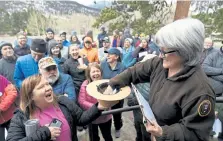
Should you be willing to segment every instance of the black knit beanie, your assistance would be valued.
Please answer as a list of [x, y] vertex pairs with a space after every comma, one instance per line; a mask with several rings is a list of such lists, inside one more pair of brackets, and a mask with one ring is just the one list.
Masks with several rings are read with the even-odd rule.
[[46, 43], [43, 39], [33, 39], [32, 42], [31, 46], [31, 50], [32, 50], [38, 53], [46, 53], [47, 52]]
[[6, 46], [10, 46], [13, 50], [12, 44], [8, 42], [2, 41], [0, 44], [0, 56], [2, 53], [1, 54], [2, 47]]

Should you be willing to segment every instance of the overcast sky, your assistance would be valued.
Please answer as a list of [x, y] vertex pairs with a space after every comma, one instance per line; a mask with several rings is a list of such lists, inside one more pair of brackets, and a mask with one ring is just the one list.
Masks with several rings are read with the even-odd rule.
[[[112, 1], [110, 0], [73, 0], [76, 1], [79, 3], [87, 6], [88, 5], [94, 4], [94, 1], [98, 2], [101, 1]], [[172, 1], [172, 2], [176, 2], [176, 0], [165, 0], [169, 3]]]
[[73, 0], [76, 1], [79, 3], [87, 6], [88, 5], [94, 4], [94, 0]]

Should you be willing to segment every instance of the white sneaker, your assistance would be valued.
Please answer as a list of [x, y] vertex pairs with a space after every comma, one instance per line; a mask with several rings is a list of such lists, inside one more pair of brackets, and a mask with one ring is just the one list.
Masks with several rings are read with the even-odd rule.
[[116, 130], [115, 132], [115, 136], [116, 138], [120, 138], [120, 133], [121, 131], [120, 130]]
[[84, 130], [80, 131], [77, 131], [77, 135], [78, 137], [83, 135], [87, 132]]

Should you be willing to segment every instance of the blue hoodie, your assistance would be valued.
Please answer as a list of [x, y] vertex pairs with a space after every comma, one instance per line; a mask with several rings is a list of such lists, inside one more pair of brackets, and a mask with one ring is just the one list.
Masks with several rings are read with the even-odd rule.
[[122, 55], [122, 64], [126, 67], [124, 68], [128, 68], [134, 65], [135, 64], [137, 59], [133, 57], [133, 55], [132, 54], [135, 49], [134, 46], [130, 46], [128, 49], [124, 48], [123, 47], [122, 53], [123, 57]]

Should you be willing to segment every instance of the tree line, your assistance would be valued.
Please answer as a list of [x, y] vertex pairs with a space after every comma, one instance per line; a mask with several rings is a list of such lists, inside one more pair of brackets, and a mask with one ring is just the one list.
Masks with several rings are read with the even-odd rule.
[[0, 30], [0, 34], [5, 34], [14, 35], [20, 31], [21, 30], [27, 30], [29, 35], [41, 35], [45, 33], [45, 29], [48, 27], [51, 27], [56, 25], [56, 23], [50, 15], [48, 16], [45, 15], [41, 12], [37, 10], [33, 9], [29, 9], [11, 13], [7, 11], [4, 9], [0, 9]]
[[[133, 30], [133, 34], [136, 33], [155, 34], [158, 29], [163, 26], [165, 20], [171, 17], [167, 16], [173, 14], [173, 3], [168, 3], [164, 0], [158, 1], [154, 1], [114, 1], [111, 7], [108, 7], [102, 10], [99, 17], [96, 20], [93, 27], [99, 28], [107, 23], [108, 28], [110, 33], [116, 29], [120, 30], [124, 30], [128, 26]], [[191, 0], [192, 17], [199, 19], [205, 24], [206, 32], [207, 36], [211, 35], [214, 32], [218, 32], [223, 33], [223, 25], [223, 1], [215, 0], [199, 1]], [[140, 12], [141, 16], [140, 18], [135, 18], [135, 11]]]

